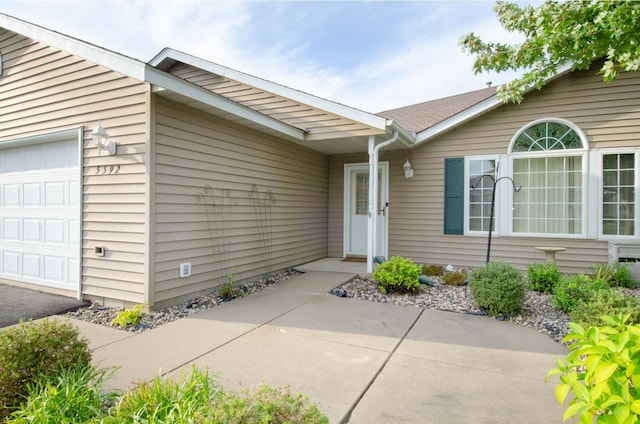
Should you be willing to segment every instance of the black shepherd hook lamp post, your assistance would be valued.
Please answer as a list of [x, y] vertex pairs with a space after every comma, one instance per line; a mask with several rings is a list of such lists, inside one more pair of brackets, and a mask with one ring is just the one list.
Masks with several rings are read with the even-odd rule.
[[523, 186], [516, 187], [515, 183], [511, 177], [504, 176], [496, 179], [493, 175], [487, 174], [483, 174], [479, 179], [475, 185], [472, 185], [471, 189], [475, 189], [482, 181], [486, 177], [490, 178], [492, 182], [492, 194], [491, 201], [490, 218], [488, 238], [487, 246], [486, 261], [486, 265], [490, 260], [490, 255], [491, 243], [493, 227], [494, 211], [495, 201], [495, 192], [496, 186], [499, 181], [504, 179], [508, 179], [512, 184], [514, 192], [519, 192]]

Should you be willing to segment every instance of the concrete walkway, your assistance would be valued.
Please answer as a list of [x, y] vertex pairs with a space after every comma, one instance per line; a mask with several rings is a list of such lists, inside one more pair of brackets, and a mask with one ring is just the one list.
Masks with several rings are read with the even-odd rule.
[[562, 422], [563, 410], [554, 397], [554, 384], [542, 382], [548, 370], [555, 366], [556, 358], [566, 356], [566, 349], [534, 330], [488, 318], [334, 297], [326, 293], [356, 275], [345, 272], [308, 271], [278, 285], [138, 335], [73, 320], [90, 342], [96, 365], [122, 367], [111, 382], [111, 387], [125, 389], [140, 380], [149, 380], [160, 373], [176, 376], [196, 365], [217, 374], [226, 389], [250, 388], [262, 382], [272, 385], [290, 385], [292, 391], [308, 394], [333, 423], [506, 423], [533, 424]]

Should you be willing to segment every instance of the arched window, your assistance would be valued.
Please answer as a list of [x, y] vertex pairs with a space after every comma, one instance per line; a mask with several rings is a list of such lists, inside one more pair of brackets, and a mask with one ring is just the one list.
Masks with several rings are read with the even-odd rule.
[[585, 177], [583, 169], [586, 165], [586, 154], [588, 143], [584, 133], [574, 123], [556, 118], [549, 118], [531, 122], [516, 133], [510, 145], [512, 177], [517, 186], [522, 186], [521, 190], [513, 195], [512, 220], [512, 232], [520, 234], [583, 235], [585, 231], [584, 224]]

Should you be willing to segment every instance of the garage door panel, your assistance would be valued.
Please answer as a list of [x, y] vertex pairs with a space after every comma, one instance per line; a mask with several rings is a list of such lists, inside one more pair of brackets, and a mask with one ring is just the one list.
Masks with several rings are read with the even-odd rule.
[[29, 278], [37, 279], [41, 279], [42, 277], [41, 255], [25, 254], [22, 257], [22, 275]]
[[45, 243], [50, 244], [57, 244], [64, 245], [66, 241], [65, 234], [67, 233], [65, 220], [57, 219], [46, 219], [45, 222]]
[[23, 186], [23, 205], [26, 207], [38, 207], [42, 206], [42, 194], [41, 196], [42, 188], [42, 183], [25, 183]]
[[7, 207], [12, 207], [12, 206], [16, 207], [21, 205], [20, 200], [21, 196], [20, 195], [20, 184], [6, 184], [3, 186], [4, 200], [4, 206]]
[[21, 220], [18, 218], [5, 218], [3, 227], [4, 231], [3, 232], [3, 240], [14, 241], [21, 241], [21, 236], [20, 232]]
[[10, 275], [19, 276], [21, 272], [21, 268], [20, 263], [21, 256], [19, 252], [5, 251], [3, 254], [3, 272]]
[[67, 183], [60, 181], [54, 182], [47, 182], [45, 185], [45, 207], [63, 207], [67, 205], [66, 198], [69, 196], [65, 196], [66, 188]]
[[0, 229], [0, 277], [76, 291], [79, 283], [80, 203], [80, 175], [77, 139], [48, 143], [28, 145], [0, 150]]
[[25, 218], [23, 221], [23, 241], [33, 243], [40, 243], [43, 241], [41, 229], [42, 227], [42, 220], [34, 218]]

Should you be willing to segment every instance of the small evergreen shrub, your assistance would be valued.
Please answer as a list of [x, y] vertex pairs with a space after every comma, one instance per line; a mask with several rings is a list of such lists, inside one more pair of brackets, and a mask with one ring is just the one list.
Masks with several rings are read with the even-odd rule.
[[389, 293], [393, 292], [400, 293], [414, 293], [418, 291], [420, 287], [419, 279], [421, 268], [410, 259], [397, 256], [379, 265], [377, 269], [372, 274], [372, 278], [379, 283], [378, 288], [381, 293]]
[[140, 304], [136, 304], [132, 309], [126, 309], [122, 311], [118, 312], [116, 318], [113, 319], [112, 323], [113, 325], [123, 327], [134, 326], [138, 324], [142, 318], [144, 314], [144, 305]]
[[469, 277], [469, 285], [474, 301], [478, 307], [485, 309], [488, 314], [495, 316], [511, 316], [519, 313], [526, 295], [524, 278], [520, 272], [508, 264], [496, 262], [490, 262], [486, 266], [473, 270]]
[[545, 293], [551, 293], [554, 287], [559, 282], [560, 276], [556, 263], [547, 262], [534, 264], [528, 266], [528, 276], [529, 288], [534, 291]]
[[593, 280], [584, 275], [578, 274], [577, 275], [563, 276], [556, 285], [553, 290], [554, 298], [551, 300], [556, 307], [566, 313], [570, 313], [580, 302], [588, 302], [596, 292], [609, 286], [603, 280]]
[[586, 329], [575, 323], [569, 323], [571, 332], [564, 337], [564, 342], [571, 342], [570, 351], [565, 360], [558, 359], [557, 367], [549, 371], [545, 381], [555, 375], [559, 375], [559, 382], [555, 390], [556, 398], [563, 407], [571, 391], [572, 395], [564, 413], [563, 422], [578, 415], [581, 423], [631, 423], [638, 422], [640, 418], [640, 376], [637, 371], [640, 367], [640, 327], [636, 325], [629, 325], [627, 316], [602, 316], [603, 326], [591, 326]]
[[441, 276], [446, 273], [445, 272], [445, 268], [443, 266], [439, 265], [425, 265], [422, 270], [422, 275], [431, 276]]
[[640, 306], [636, 298], [625, 294], [619, 289], [605, 288], [600, 290], [595, 291], [589, 299], [585, 300], [580, 300], [574, 308], [569, 314], [572, 321], [583, 326], [598, 326], [605, 325], [601, 317], [604, 315], [614, 316], [621, 315], [628, 315], [627, 324], [635, 324], [640, 323]]
[[89, 366], [91, 358], [90, 351], [86, 340], [80, 337], [78, 329], [68, 322], [46, 319], [37, 323], [31, 322], [23, 323], [0, 331], [0, 420], [19, 406], [21, 402], [28, 393], [28, 386], [35, 384], [38, 379], [53, 379], [66, 370]]
[[461, 286], [466, 284], [466, 279], [467, 277], [465, 273], [456, 271], [445, 273], [442, 277], [443, 282], [448, 285], [457, 286]]

